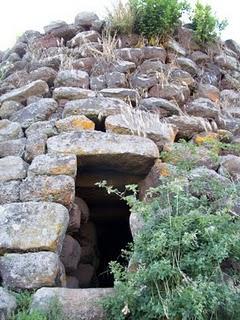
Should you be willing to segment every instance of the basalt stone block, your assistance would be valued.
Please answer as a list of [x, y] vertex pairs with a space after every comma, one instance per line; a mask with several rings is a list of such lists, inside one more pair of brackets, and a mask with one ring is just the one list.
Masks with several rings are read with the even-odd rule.
[[8, 203], [17, 202], [20, 200], [20, 186], [21, 182], [12, 180], [12, 181], [1, 182], [0, 187], [0, 205]]
[[87, 72], [79, 70], [63, 70], [58, 73], [54, 83], [55, 87], [77, 87], [87, 89], [89, 88], [89, 76]]
[[16, 299], [13, 294], [12, 294], [5, 289], [0, 287], [0, 318], [1, 320], [5, 320], [10, 319], [17, 306]]
[[28, 164], [19, 157], [15, 156], [6, 156], [8, 157], [1, 158], [0, 161], [0, 182], [23, 179], [25, 178], [27, 174]]
[[86, 89], [73, 87], [58, 87], [60, 88], [55, 88], [53, 92], [53, 98], [57, 100], [75, 100], [79, 99], [92, 98], [96, 95], [94, 91]]
[[58, 106], [56, 101], [54, 99], [48, 98], [43, 98], [45, 99], [41, 99], [36, 102], [32, 103], [26, 107], [22, 109], [13, 115], [10, 119], [10, 120], [15, 121], [20, 123], [23, 128], [27, 128], [32, 124], [35, 122], [46, 120], [50, 117], [52, 113], [56, 111]]
[[0, 207], [0, 253], [13, 252], [40, 251], [47, 251], [60, 252], [69, 220], [68, 210], [63, 206], [57, 203], [39, 202], [26, 202], [24, 203], [14, 203], [2, 205]]
[[61, 134], [58, 136], [49, 138], [47, 144], [49, 153], [76, 154], [78, 158], [79, 165], [82, 166], [95, 167], [105, 169], [113, 169], [122, 172], [129, 172], [137, 174], [144, 174], [148, 172], [156, 159], [159, 155], [158, 149], [154, 142], [149, 139], [137, 136], [121, 135], [96, 131], [83, 131], [81, 132], [67, 133]]
[[6, 254], [0, 258], [0, 273], [3, 280], [3, 285], [13, 289], [37, 289], [46, 286], [63, 286], [66, 284], [64, 268], [61, 263], [59, 258], [57, 254], [50, 252], [38, 252], [36, 253], [14, 254]]
[[12, 156], [17, 156], [22, 157], [24, 153], [26, 144], [26, 138], [20, 138], [22, 139], [10, 140], [0, 142], [0, 159], [1, 157]]
[[15, 89], [5, 94], [0, 97], [0, 103], [1, 105], [4, 101], [13, 100], [18, 102], [22, 102], [24, 101], [29, 97], [35, 95], [41, 95], [41, 96], [45, 94], [49, 91], [49, 88], [46, 82], [41, 80], [37, 80], [17, 89]]
[[40, 155], [34, 158], [29, 168], [28, 172], [28, 176], [47, 175], [68, 175], [74, 177], [76, 176], [77, 168], [77, 160], [75, 155], [67, 155], [55, 154], [57, 155], [51, 154], [46, 154], [44, 155]]
[[77, 289], [49, 288], [41, 288], [35, 293], [33, 297], [33, 301], [31, 307], [32, 310], [37, 309], [44, 311], [48, 310], [51, 305], [51, 299], [58, 299], [59, 303], [63, 310], [65, 316], [70, 317], [75, 320], [105, 320], [107, 319], [101, 306], [99, 303], [102, 299], [114, 294], [114, 290], [111, 288]]
[[10, 140], [21, 138], [24, 136], [21, 126], [19, 123], [10, 121], [6, 119], [2, 119], [4, 120], [0, 120], [0, 142]]
[[29, 177], [24, 180], [21, 185], [20, 190], [20, 197], [21, 201], [48, 201], [60, 203], [69, 208], [71, 208], [74, 201], [75, 193], [75, 183], [73, 178], [69, 176], [63, 175], [59, 175], [55, 176], [39, 176]]

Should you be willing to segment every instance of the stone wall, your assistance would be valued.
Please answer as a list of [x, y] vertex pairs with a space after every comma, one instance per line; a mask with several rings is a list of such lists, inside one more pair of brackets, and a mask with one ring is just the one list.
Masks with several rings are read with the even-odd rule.
[[[88, 286], [96, 270], [88, 259], [94, 248], [95, 230], [89, 219], [88, 204], [75, 193], [76, 189], [87, 181], [89, 172], [96, 172], [101, 179], [115, 177], [114, 184], [121, 179], [121, 185], [134, 181], [140, 184], [140, 195], [143, 200], [146, 189], [157, 184], [159, 177], [166, 174], [174, 163], [166, 164], [159, 159], [160, 152], [180, 148], [177, 142], [182, 139], [195, 143], [209, 136], [236, 144], [240, 142], [240, 47], [232, 40], [202, 49], [194, 42], [191, 30], [181, 26], [174, 39], [170, 39], [163, 47], [146, 46], [125, 47], [123, 39], [107, 55], [101, 35], [103, 23], [94, 13], [81, 13], [76, 16], [74, 23], [69, 25], [62, 21], [55, 22], [45, 27], [45, 34], [27, 30], [17, 41], [14, 47], [0, 56], [0, 68], [4, 68], [4, 75], [0, 83], [0, 272], [2, 286], [15, 290], [48, 287], [70, 287]], [[208, 176], [217, 175], [225, 184], [229, 180], [224, 176], [227, 170], [234, 180], [239, 178], [240, 154], [224, 155], [218, 165], [212, 162], [207, 148], [201, 146], [195, 160], [199, 167], [205, 165]], [[80, 298], [71, 303], [82, 310], [81, 319], [89, 319], [89, 310], [93, 297], [112, 293], [107, 289], [87, 289], [76, 293]], [[42, 288], [36, 294], [34, 304], [43, 305], [51, 294], [57, 294], [62, 303], [71, 300], [72, 290]], [[9, 307], [14, 308], [14, 304], [5, 289], [1, 295], [7, 297], [2, 301], [0, 296], [0, 311], [7, 317]], [[133, 235], [138, 231], [141, 221], [132, 213], [130, 223]], [[86, 298], [91, 302], [86, 303], [86, 309], [80, 307], [80, 302]], [[102, 319], [102, 311], [90, 319]], [[185, 150], [179, 150], [185, 158], [189, 157]], [[9, 305], [3, 302], [10, 298]], [[81, 316], [74, 314], [74, 320]]]

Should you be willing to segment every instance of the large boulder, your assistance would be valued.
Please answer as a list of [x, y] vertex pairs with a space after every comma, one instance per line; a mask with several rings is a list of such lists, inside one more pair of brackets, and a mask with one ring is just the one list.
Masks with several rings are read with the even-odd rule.
[[12, 122], [6, 119], [2, 119], [4, 120], [0, 120], [0, 142], [10, 140], [21, 138], [24, 136], [22, 135], [24, 135], [20, 124], [16, 122]]
[[1, 158], [0, 161], [0, 182], [23, 179], [25, 178], [27, 174], [27, 170], [28, 166], [26, 162], [19, 157], [17, 156], [6, 156], [8, 157]]
[[75, 182], [73, 178], [69, 176], [63, 175], [57, 175], [55, 176], [35, 176], [26, 178], [22, 183], [20, 189], [20, 197], [21, 201], [50, 201], [60, 203], [69, 208], [71, 208], [74, 201], [75, 191]]
[[27, 202], [25, 203], [14, 203], [2, 205], [0, 207], [0, 253], [11, 252], [24, 252], [28, 251], [41, 250], [57, 252], [61, 251], [63, 239], [66, 231], [69, 220], [68, 210], [59, 204], [43, 202]]
[[35, 135], [45, 135], [48, 137], [50, 137], [57, 134], [58, 133], [56, 128], [55, 127], [55, 121], [53, 120], [49, 120], [51, 121], [39, 121], [32, 124], [26, 129], [25, 133], [27, 137]]
[[40, 155], [34, 158], [29, 168], [28, 172], [28, 176], [43, 175], [68, 175], [74, 177], [76, 176], [77, 169], [77, 165], [76, 156], [74, 155], [48, 154], [44, 154], [46, 155]]
[[19, 102], [24, 102], [28, 97], [33, 96], [41, 96], [45, 94], [49, 91], [49, 88], [46, 82], [41, 80], [37, 80], [17, 89], [15, 89], [1, 96], [0, 97], [0, 105], [5, 101], [11, 100]]
[[213, 119], [217, 120], [219, 118], [220, 114], [220, 109], [217, 105], [207, 98], [199, 98], [195, 100], [194, 100], [186, 106], [186, 110], [188, 114], [196, 117], [200, 117], [209, 119]]
[[46, 286], [64, 286], [66, 282], [64, 269], [57, 254], [50, 252], [34, 252], [36, 253], [14, 254], [6, 254], [0, 258], [0, 273], [3, 280], [3, 285], [13, 289], [37, 289]]
[[51, 300], [56, 299], [58, 300], [63, 310], [65, 316], [70, 318], [74, 320], [106, 320], [103, 310], [99, 302], [104, 298], [115, 293], [112, 288], [105, 288], [83, 289], [75, 289], [53, 288], [41, 288], [34, 294], [31, 309], [34, 310], [39, 310], [46, 311], [51, 305]]
[[10, 319], [17, 306], [16, 299], [12, 294], [5, 289], [0, 287], [0, 318], [1, 320], [5, 320]]
[[53, 99], [49, 98], [45, 98], [32, 103], [31, 104], [15, 113], [10, 119], [10, 120], [15, 121], [20, 123], [23, 128], [27, 128], [28, 127], [35, 122], [46, 120], [50, 117], [53, 112], [57, 110], [57, 102]]
[[140, 174], [146, 174], [153, 164], [155, 159], [158, 158], [159, 154], [157, 146], [149, 139], [141, 137], [100, 132], [96, 131], [82, 131], [84, 132], [79, 132], [60, 134], [59, 136], [48, 138], [48, 153], [60, 153], [67, 154], [72, 153], [77, 155], [79, 162], [81, 166], [95, 167], [105, 169], [113, 169], [122, 172], [131, 171], [131, 173]]

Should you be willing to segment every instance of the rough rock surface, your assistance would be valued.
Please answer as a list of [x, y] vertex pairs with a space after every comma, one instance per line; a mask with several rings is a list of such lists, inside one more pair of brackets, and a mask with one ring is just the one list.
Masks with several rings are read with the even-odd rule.
[[0, 104], [1, 104], [5, 101], [11, 100], [19, 102], [23, 102], [24, 101], [31, 96], [37, 95], [36, 96], [41, 95], [39, 96], [46, 94], [49, 90], [48, 86], [46, 82], [41, 80], [38, 80], [19, 88], [11, 91], [1, 96], [0, 97]]
[[70, 116], [66, 118], [56, 121], [55, 125], [60, 133], [63, 132], [68, 132], [73, 131], [75, 132], [85, 130], [94, 130], [95, 126], [94, 122], [87, 118], [86, 116], [82, 115], [76, 115], [74, 116]]
[[69, 208], [71, 208], [74, 201], [75, 191], [75, 185], [74, 180], [72, 177], [65, 175], [57, 175], [55, 176], [39, 176], [27, 177], [22, 183], [20, 189], [20, 197], [21, 201], [47, 201], [60, 203]]
[[9, 319], [12, 314], [15, 310], [17, 306], [16, 299], [13, 295], [14, 294], [9, 293], [6, 289], [0, 287], [0, 318], [1, 320], [5, 320]]
[[0, 120], [0, 142], [9, 140], [16, 139], [23, 137], [23, 132], [20, 124], [16, 122], [12, 122], [6, 119], [2, 120]]
[[37, 289], [41, 287], [48, 286], [65, 286], [65, 276], [64, 269], [61, 263], [57, 254], [50, 252], [36, 252], [37, 253], [14, 254], [16, 253], [6, 254], [0, 258], [0, 273], [3, 280], [3, 284], [9, 288], [14, 289]]
[[32, 309], [48, 310], [51, 300], [52, 299], [57, 298], [62, 306], [64, 314], [71, 317], [75, 320], [105, 320], [104, 312], [101, 307], [98, 303], [99, 300], [109, 295], [115, 294], [112, 288], [81, 289], [75, 290], [76, 289], [54, 288], [40, 288], [34, 295], [32, 305]]
[[20, 199], [20, 186], [21, 182], [12, 180], [13, 181], [1, 182], [0, 187], [0, 204], [4, 204], [14, 202], [18, 202]]
[[62, 243], [67, 227], [69, 219], [68, 211], [64, 206], [55, 203], [39, 202], [28, 202], [24, 203], [13, 203], [0, 206], [0, 253], [11, 252], [24, 252], [28, 251], [41, 250], [60, 252], [62, 247]]
[[126, 135], [126, 136], [108, 133], [98, 132], [86, 132], [67, 133], [54, 137], [48, 139], [48, 149], [49, 153], [61, 153], [65, 154], [72, 153], [77, 155], [80, 166], [88, 166], [100, 168], [112, 168], [121, 171], [129, 171], [134, 172], [137, 174], [145, 174], [153, 164], [154, 160], [159, 157], [158, 150], [156, 145], [149, 139], [135, 136]]
[[26, 107], [15, 113], [10, 119], [11, 121], [15, 121], [20, 123], [23, 128], [27, 128], [28, 127], [35, 122], [46, 120], [48, 120], [48, 119], [53, 112], [56, 111], [57, 107], [57, 103], [54, 99], [44, 98], [45, 99], [40, 99], [39, 101], [32, 103]]
[[0, 182], [2, 182], [14, 180], [23, 179], [25, 178], [27, 174], [27, 170], [28, 166], [26, 162], [23, 161], [20, 157], [14, 156], [6, 156], [8, 157], [1, 158], [0, 161]]
[[81, 249], [79, 244], [77, 240], [76, 240], [72, 237], [70, 235], [66, 235], [66, 236], [63, 242], [63, 245], [60, 258], [65, 268], [66, 272], [69, 272], [74, 271], [77, 269], [79, 261], [80, 261]]
[[28, 176], [43, 175], [68, 175], [74, 177], [76, 176], [77, 165], [76, 156], [74, 155], [67, 155], [55, 154], [57, 155], [51, 154], [47, 154], [45, 155], [40, 155], [34, 158], [29, 168], [28, 172]]

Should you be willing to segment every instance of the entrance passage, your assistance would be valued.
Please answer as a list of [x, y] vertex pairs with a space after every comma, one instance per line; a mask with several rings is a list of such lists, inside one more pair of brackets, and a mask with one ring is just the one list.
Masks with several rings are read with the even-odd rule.
[[122, 250], [127, 248], [127, 245], [132, 242], [132, 238], [129, 223], [130, 210], [126, 203], [117, 196], [113, 194], [108, 194], [106, 190], [95, 185], [96, 182], [106, 180], [108, 185], [112, 185], [119, 190], [124, 190], [125, 185], [138, 183], [141, 177], [106, 171], [97, 172], [92, 170], [79, 172], [76, 181], [76, 197], [82, 198], [87, 204], [89, 208], [89, 222], [80, 226], [80, 237], [79, 241], [82, 250], [80, 263], [92, 270], [93, 275], [90, 282], [82, 281], [82, 286], [80, 280], [80, 287], [112, 287], [113, 285], [113, 277], [110, 272], [109, 263], [116, 260], [122, 264], [128, 264], [122, 257]]

